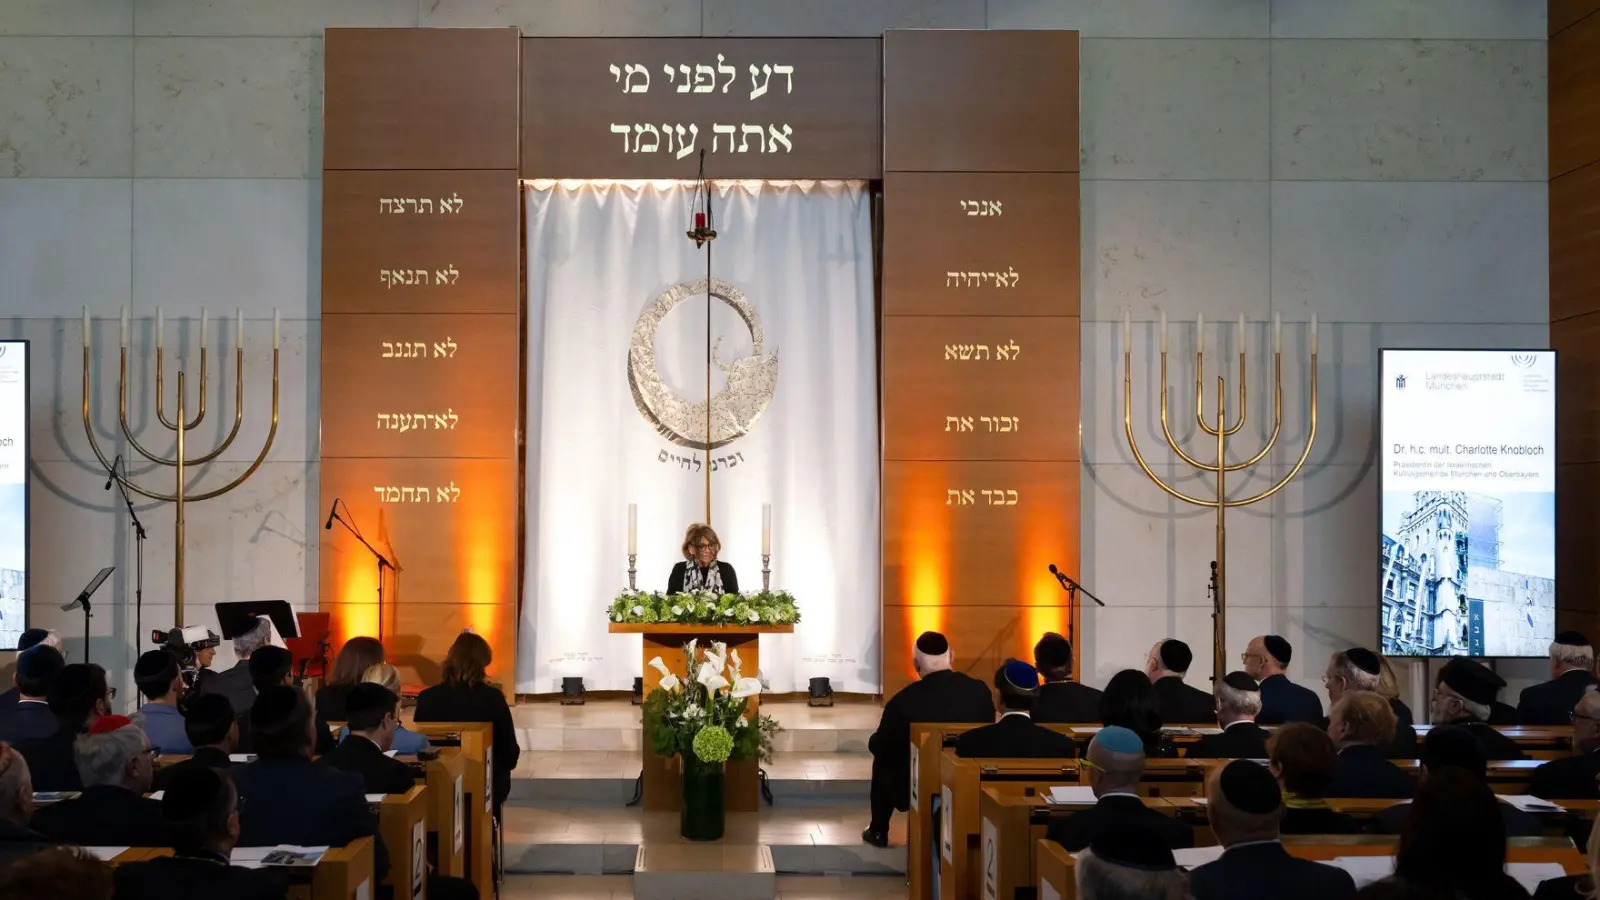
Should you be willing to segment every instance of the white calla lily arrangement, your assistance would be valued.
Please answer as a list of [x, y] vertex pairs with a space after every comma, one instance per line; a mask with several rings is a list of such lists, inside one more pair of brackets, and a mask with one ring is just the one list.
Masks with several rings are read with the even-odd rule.
[[778, 723], [767, 715], [746, 716], [751, 700], [763, 691], [760, 678], [745, 675], [739, 653], [718, 640], [703, 648], [693, 639], [684, 645], [684, 671], [693, 675], [687, 680], [674, 674], [659, 655], [647, 664], [659, 674], [658, 689], [647, 694], [643, 711], [645, 731], [655, 753], [665, 756], [692, 755], [703, 763], [722, 763], [729, 759], [770, 761]]

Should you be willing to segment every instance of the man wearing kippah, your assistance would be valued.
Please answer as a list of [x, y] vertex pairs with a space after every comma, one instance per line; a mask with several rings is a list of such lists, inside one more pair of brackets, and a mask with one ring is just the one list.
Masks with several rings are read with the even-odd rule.
[[1504, 680], [1480, 663], [1463, 657], [1453, 657], [1439, 672], [1431, 701], [1432, 720], [1434, 724], [1454, 724], [1463, 726], [1475, 736], [1483, 746], [1486, 758], [1490, 760], [1521, 760], [1527, 757], [1514, 741], [1489, 725], [1490, 709], [1498, 693], [1505, 685]]
[[228, 900], [277, 900], [286, 896], [290, 885], [280, 873], [267, 869], [249, 869], [230, 865], [230, 855], [239, 837], [238, 796], [230, 778], [225, 772], [202, 767], [182, 771], [165, 789], [161, 807], [174, 851], [172, 855], [118, 865], [114, 873], [117, 900], [189, 900], [193, 898], [224, 898]]
[[1263, 689], [1253, 678], [1244, 672], [1235, 671], [1230, 673], [1214, 687], [1218, 722], [1222, 727], [1221, 733], [1204, 735], [1190, 747], [1186, 754], [1188, 758], [1248, 759], [1267, 759], [1267, 731], [1256, 724], [1263, 705]]
[[955, 748], [959, 758], [1028, 758], [1069, 759], [1075, 756], [1073, 742], [1066, 735], [1035, 724], [1030, 717], [1030, 711], [1038, 696], [1039, 677], [1034, 667], [1022, 661], [1009, 660], [995, 674], [995, 687], [1002, 713], [1000, 719], [995, 723], [968, 731], [959, 737]]
[[48, 646], [33, 646], [19, 655], [15, 677], [18, 701], [9, 708], [0, 711], [0, 741], [18, 745], [25, 742], [49, 738], [57, 729], [56, 715], [49, 708], [47, 696], [50, 682], [66, 665], [59, 652]]
[[1261, 698], [1261, 712], [1256, 721], [1267, 726], [1294, 722], [1319, 723], [1322, 717], [1322, 704], [1314, 691], [1295, 684], [1287, 678], [1286, 668], [1292, 658], [1292, 645], [1280, 635], [1264, 635], [1253, 638], [1243, 654], [1244, 672], [1259, 682]]
[[1037, 643], [1034, 649], [1035, 665], [1043, 682], [1033, 706], [1032, 720], [1039, 723], [1086, 724], [1101, 724], [1100, 707], [1102, 691], [1072, 680], [1073, 648], [1064, 636], [1048, 631]]
[[[1326, 732], [1331, 723], [1331, 708], [1347, 694], [1354, 692], [1368, 692], [1381, 695], [1382, 679], [1382, 661], [1375, 652], [1359, 646], [1332, 654], [1323, 681], [1330, 700], [1330, 716], [1319, 724]], [[1386, 698], [1396, 722], [1392, 738], [1379, 749], [1386, 759], [1413, 759], [1417, 757], [1418, 742], [1411, 711], [1399, 698]]]
[[1108, 726], [1101, 729], [1091, 742], [1082, 765], [1090, 769], [1090, 784], [1097, 799], [1095, 806], [1067, 817], [1052, 820], [1046, 835], [1074, 854], [1109, 834], [1132, 825], [1150, 829], [1169, 850], [1193, 846], [1193, 830], [1186, 824], [1146, 806], [1137, 789], [1145, 768], [1144, 744], [1136, 733], [1120, 726]]
[[[51, 633], [44, 629], [36, 628], [29, 628], [23, 632], [18, 639], [16, 649], [19, 655], [34, 647], [47, 642]], [[6, 714], [20, 702], [21, 694], [18, 686], [14, 686], [0, 694], [0, 716]]]
[[989, 689], [982, 682], [952, 669], [952, 649], [944, 635], [929, 631], [919, 636], [914, 647], [913, 666], [920, 679], [902, 689], [885, 704], [878, 728], [867, 743], [873, 758], [871, 785], [871, 821], [863, 836], [864, 841], [878, 847], [888, 846], [888, 829], [893, 810], [908, 810], [910, 787], [910, 728], [913, 723], [994, 723], [995, 711]]
[[159, 803], [143, 796], [150, 788], [153, 775], [152, 748], [142, 731], [129, 719], [119, 715], [100, 716], [76, 741], [72, 751], [83, 789], [78, 797], [39, 808], [33, 819], [33, 828], [54, 841], [85, 846], [167, 846], [167, 837]]
[[1183, 683], [1194, 654], [1185, 642], [1174, 639], [1166, 639], [1153, 646], [1148, 656], [1145, 670], [1155, 690], [1163, 724], [1175, 725], [1215, 722], [1214, 703], [1211, 694]]
[[1577, 703], [1597, 680], [1592, 670], [1595, 662], [1593, 649], [1586, 637], [1579, 632], [1568, 630], [1557, 633], [1549, 648], [1550, 681], [1522, 689], [1517, 708], [1517, 723], [1525, 725], [1562, 725], [1567, 724]]
[[1357, 891], [1352, 877], [1344, 870], [1292, 856], [1281, 846], [1279, 828], [1285, 809], [1279, 785], [1265, 766], [1246, 760], [1237, 760], [1212, 771], [1206, 782], [1207, 809], [1211, 827], [1225, 852], [1216, 860], [1193, 869], [1189, 878], [1192, 900], [1276, 900], [1290, 896], [1299, 900], [1347, 900]]

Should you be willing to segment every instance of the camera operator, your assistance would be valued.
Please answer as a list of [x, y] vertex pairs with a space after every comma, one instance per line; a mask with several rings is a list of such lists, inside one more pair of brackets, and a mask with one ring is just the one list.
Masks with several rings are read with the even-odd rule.
[[176, 660], [182, 679], [182, 683], [176, 695], [178, 709], [185, 709], [189, 698], [202, 693], [202, 683], [209, 671], [221, 638], [203, 626], [187, 626], [167, 632], [152, 632], [152, 641], [158, 648], [172, 654]]

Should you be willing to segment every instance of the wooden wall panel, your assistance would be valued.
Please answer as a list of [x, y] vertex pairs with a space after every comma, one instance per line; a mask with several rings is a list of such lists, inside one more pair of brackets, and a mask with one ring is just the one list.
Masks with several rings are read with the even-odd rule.
[[1581, 20], [1600, 11], [1600, 0], [1548, 0], [1548, 34], [1552, 37]]
[[1600, 16], [1590, 16], [1564, 31], [1550, 42], [1548, 58], [1549, 126], [1550, 177], [1554, 178], [1600, 159]]
[[1579, 630], [1587, 634], [1600, 629], [1600, 610], [1596, 607], [1593, 586], [1600, 583], [1600, 556], [1594, 549], [1600, 545], [1600, 522], [1592, 512], [1600, 506], [1600, 462], [1584, 462], [1576, 464], [1558, 464], [1556, 471], [1556, 581], [1557, 627]]
[[323, 373], [342, 389], [325, 395], [322, 406], [322, 440], [348, 457], [425, 457], [504, 458], [515, 442], [520, 415], [518, 386], [521, 379], [519, 318], [515, 313], [500, 315], [411, 314], [381, 315], [324, 314], [322, 327]]
[[1075, 172], [1079, 170], [1079, 43], [1076, 31], [1029, 31], [890, 30], [884, 36], [884, 134], [886, 171], [1045, 172]]
[[515, 171], [453, 171], [331, 171], [325, 174], [323, 190], [324, 254], [322, 290], [324, 312], [423, 312], [446, 308], [454, 313], [517, 313], [520, 294], [520, 224], [523, 210]]
[[[884, 395], [915, 400], [884, 405], [884, 458], [888, 460], [1074, 460], [1079, 458], [1078, 409], [1079, 319], [1069, 318], [889, 316], [882, 325]], [[984, 360], [974, 358], [980, 345], [988, 351]], [[1008, 356], [1019, 350], [1014, 359], [997, 359], [1003, 347]]]
[[327, 29], [325, 34], [324, 169], [517, 169], [518, 155], [519, 36], [517, 29]]
[[1076, 315], [1080, 307], [1079, 188], [1076, 174], [890, 173], [884, 179], [885, 242], [883, 249], [884, 305], [886, 315]]
[[[706, 151], [706, 175], [715, 178], [878, 178], [882, 172], [880, 133], [880, 42], [876, 39], [760, 39], [630, 38], [559, 39], [525, 38], [523, 44], [522, 174], [530, 178], [694, 178], [700, 149]], [[716, 131], [718, 125], [738, 131], [738, 140]]]
[[1559, 464], [1600, 463], [1600, 312], [1553, 323], [1549, 343], [1557, 352], [1557, 374], [1558, 410], [1556, 458]]
[[1550, 185], [1550, 282], [1549, 313], [1552, 322], [1600, 311], [1600, 236], [1600, 165], [1590, 164], [1553, 179]]

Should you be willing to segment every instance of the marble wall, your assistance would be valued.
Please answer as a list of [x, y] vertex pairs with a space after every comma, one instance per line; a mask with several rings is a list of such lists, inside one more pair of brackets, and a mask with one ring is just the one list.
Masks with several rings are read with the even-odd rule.
[[[213, 348], [232, 330], [216, 316], [242, 306], [251, 322], [247, 424], [210, 479], [241, 471], [265, 434], [268, 321], [275, 306], [284, 314], [282, 424], [266, 464], [239, 490], [190, 509], [188, 604], [271, 596], [314, 606], [316, 585], [320, 155], [322, 29], [343, 26], [519, 26], [526, 35], [856, 36], [896, 27], [1078, 28], [1083, 34], [1083, 580], [1111, 605], [1084, 615], [1086, 673], [1096, 683], [1142, 657], [1166, 633], [1189, 639], [1203, 658], [1194, 677], [1209, 676], [1207, 576], [1214, 530], [1204, 513], [1168, 502], [1132, 463], [1121, 434], [1120, 318], [1129, 309], [1136, 319], [1135, 432], [1165, 474], [1150, 366], [1157, 311], [1172, 315], [1176, 346], [1192, 347], [1194, 315], [1322, 320], [1321, 417], [1311, 466], [1274, 500], [1231, 516], [1229, 658], [1254, 633], [1277, 630], [1299, 646], [1294, 673], [1313, 677], [1329, 648], [1373, 640], [1376, 617], [1375, 363], [1381, 345], [1544, 347], [1547, 341], [1546, 10], [1529, 0], [653, 0], [8, 0], [0, 31], [0, 334], [34, 340], [33, 586], [36, 622], [76, 633], [82, 622], [56, 610], [100, 564], [120, 565], [94, 619], [94, 658], [125, 666], [133, 642], [132, 538], [87, 445], [80, 417], [81, 306], [96, 314], [95, 425], [108, 454], [120, 451], [115, 416], [115, 315], [126, 304], [142, 320], [134, 389], [148, 397], [153, 310], [165, 307], [169, 347], [183, 340], [192, 361], [199, 310], [211, 308]], [[144, 627], [170, 620], [172, 515], [166, 505], [149, 507]], [[1304, 327], [1291, 327], [1283, 435], [1255, 485], [1291, 464], [1305, 435]], [[1265, 437], [1270, 383], [1257, 365], [1248, 382], [1255, 405], [1245, 434]], [[232, 385], [214, 376], [202, 441], [218, 438]], [[131, 416], [141, 438], [168, 447], [144, 404]], [[1210, 329], [1212, 350], [1233, 347], [1230, 326]], [[1267, 350], [1267, 328], [1254, 325], [1251, 349]], [[1520, 663], [1506, 674], [1536, 677], [1538, 667]], [[1187, 418], [1186, 388], [1173, 396]], [[1193, 377], [1178, 364], [1173, 384]]]

